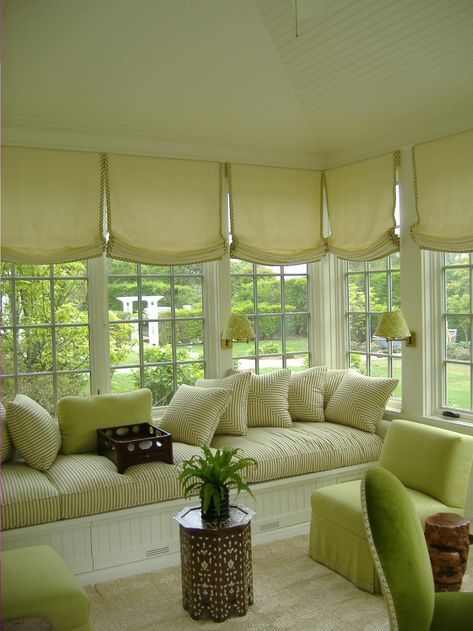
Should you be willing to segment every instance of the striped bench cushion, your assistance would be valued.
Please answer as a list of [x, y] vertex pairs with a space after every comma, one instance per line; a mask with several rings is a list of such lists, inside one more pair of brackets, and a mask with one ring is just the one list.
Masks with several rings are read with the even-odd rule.
[[253, 467], [246, 473], [248, 481], [257, 482], [321, 471], [347, 466], [371, 462], [379, 459], [382, 443], [380, 436], [359, 430], [351, 427], [324, 422], [294, 422], [292, 429], [270, 428], [249, 428], [247, 436], [237, 437], [215, 436], [212, 442], [212, 447], [222, 448], [227, 447], [236, 447], [242, 449], [240, 456], [252, 456], [258, 461], [258, 468]]
[[55, 521], [61, 518], [59, 495], [57, 489], [53, 486], [44, 473], [30, 467], [24, 462], [7, 462], [2, 464], [2, 526], [4, 530]]
[[[183, 497], [178, 478], [178, 464], [201, 451], [199, 447], [176, 442], [173, 445], [174, 464], [151, 462], [132, 466], [123, 474], [119, 474], [114, 464], [106, 458], [95, 454], [59, 455], [50, 469], [43, 473], [17, 462], [3, 463], [3, 528], [7, 529], [96, 514]], [[249, 428], [247, 436], [214, 436], [212, 447], [237, 447], [243, 450], [240, 456], [251, 456], [257, 459], [259, 466], [248, 471], [248, 481], [258, 482], [375, 461], [379, 457], [382, 441], [378, 435], [358, 430], [351, 427], [324, 422], [294, 422], [293, 428]]]
[[65, 456], [59, 455], [55, 463], [47, 472], [49, 479], [59, 489], [61, 518], [71, 518], [95, 514], [158, 502], [182, 497], [182, 490], [177, 478], [178, 472], [177, 464], [197, 453], [201, 452], [200, 448], [176, 442], [173, 447], [174, 466], [161, 462], [153, 462], [136, 465], [127, 469], [124, 474], [119, 474], [114, 463], [104, 457], [93, 454], [78, 454]]

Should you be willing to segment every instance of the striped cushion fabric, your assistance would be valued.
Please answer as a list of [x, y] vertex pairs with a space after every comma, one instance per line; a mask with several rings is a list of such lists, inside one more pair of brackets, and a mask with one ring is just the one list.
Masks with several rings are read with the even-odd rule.
[[181, 443], [173, 442], [174, 465], [161, 462], [149, 462], [129, 467], [124, 474], [119, 474], [113, 462], [96, 454], [59, 455], [54, 464], [47, 472], [47, 476], [60, 492], [60, 506], [61, 518], [74, 518], [179, 498], [182, 497], [182, 489], [178, 477], [178, 465], [184, 460], [201, 453], [201, 448]]
[[197, 381], [195, 385], [199, 387], [229, 387], [232, 391], [232, 395], [227, 407], [221, 417], [215, 433], [218, 434], [245, 435], [247, 431], [247, 415], [248, 397], [251, 375], [249, 372], [245, 373], [234, 374], [221, 379], [201, 379]]
[[325, 409], [330, 399], [340, 384], [344, 376], [347, 372], [347, 369], [328, 369], [326, 375], [324, 390], [324, 407]]
[[[249, 386], [247, 421], [249, 427], [292, 427], [292, 420], [288, 408], [288, 395], [291, 371], [287, 369], [280, 370], [258, 375], [251, 373], [250, 388]], [[246, 372], [235, 369], [229, 369], [225, 375]]]
[[259, 466], [250, 468], [244, 472], [248, 482], [257, 482], [327, 470], [340, 467], [377, 461], [381, 450], [382, 441], [379, 436], [346, 426], [323, 422], [295, 422], [291, 429], [273, 428], [249, 428], [247, 436], [241, 437], [215, 436], [211, 444], [214, 448], [237, 447], [243, 450], [237, 457], [248, 456], [256, 458]]
[[14, 448], [12, 440], [6, 424], [6, 412], [4, 406], [0, 401], [0, 413], [1, 435], [0, 439], [1, 441], [1, 463], [5, 462], [13, 458], [14, 454]]
[[35, 470], [23, 462], [7, 462], [2, 465], [2, 504], [1, 508], [2, 526], [4, 530], [23, 527], [55, 521], [61, 518], [58, 492], [48, 479], [45, 473]]
[[15, 448], [30, 466], [41, 471], [47, 470], [54, 461], [61, 445], [61, 437], [57, 423], [43, 407], [26, 395], [17, 394], [7, 409], [7, 423]]
[[160, 422], [162, 429], [171, 433], [174, 441], [200, 446], [209, 445], [213, 437], [222, 415], [229, 403], [232, 393], [231, 388], [212, 388], [192, 386], [181, 384], [177, 390]]
[[304, 371], [291, 373], [288, 395], [289, 412], [293, 421], [324, 421], [324, 394], [325, 376], [328, 369], [324, 366], [309, 369]]
[[375, 432], [384, 412], [387, 403], [398, 382], [396, 378], [383, 378], [367, 377], [353, 370], [348, 370], [337, 389], [331, 398], [325, 410], [325, 417], [327, 421], [349, 425], [368, 432]]

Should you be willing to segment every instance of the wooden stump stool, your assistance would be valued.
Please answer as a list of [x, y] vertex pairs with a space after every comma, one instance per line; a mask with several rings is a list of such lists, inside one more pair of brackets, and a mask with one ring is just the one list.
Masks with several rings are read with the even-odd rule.
[[431, 561], [436, 592], [449, 591], [459, 591], [466, 568], [469, 550], [469, 520], [460, 515], [453, 513], [438, 513], [427, 518], [425, 522], [425, 535]]

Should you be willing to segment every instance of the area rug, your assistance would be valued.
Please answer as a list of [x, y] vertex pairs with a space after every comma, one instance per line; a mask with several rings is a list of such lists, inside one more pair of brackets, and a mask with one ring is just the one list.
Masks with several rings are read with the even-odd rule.
[[[308, 537], [304, 536], [253, 546], [254, 603], [244, 617], [230, 617], [226, 622], [216, 623], [206, 616], [195, 622], [182, 607], [181, 576], [179, 566], [89, 586], [85, 588], [91, 604], [91, 631], [180, 631], [221, 628], [227, 631], [268, 631], [272, 630], [303, 631], [389, 631], [389, 624], [382, 596], [369, 594], [358, 589], [342, 577], [308, 557]], [[471, 562], [461, 590], [473, 591], [473, 575]]]

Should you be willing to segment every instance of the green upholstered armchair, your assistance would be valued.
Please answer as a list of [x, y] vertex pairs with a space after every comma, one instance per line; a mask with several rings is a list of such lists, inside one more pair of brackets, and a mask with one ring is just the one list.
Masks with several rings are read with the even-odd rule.
[[392, 473], [380, 467], [372, 467], [361, 482], [361, 501], [363, 520], [369, 544], [380, 580], [393, 631], [470, 631], [473, 627], [473, 592], [435, 592], [431, 565], [423, 530], [414, 503], [403, 485]]
[[[438, 512], [451, 512], [463, 514], [473, 458], [473, 437], [411, 421], [396, 420], [391, 423], [383, 444], [378, 464], [393, 473], [404, 485], [414, 504], [419, 520], [423, 523], [427, 517]], [[325, 487], [315, 491], [311, 498], [312, 514], [310, 528], [309, 553], [313, 559], [336, 571], [360, 588], [370, 592], [379, 592], [379, 583], [367, 541], [361, 514], [360, 495], [360, 479]]]

